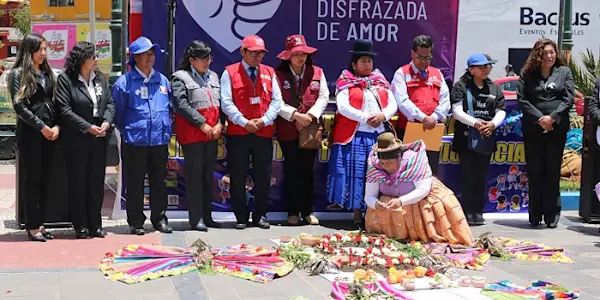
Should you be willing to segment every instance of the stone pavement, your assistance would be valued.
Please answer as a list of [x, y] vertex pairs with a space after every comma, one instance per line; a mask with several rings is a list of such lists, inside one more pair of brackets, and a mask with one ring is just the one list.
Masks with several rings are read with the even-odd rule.
[[[166, 245], [185, 247], [200, 237], [215, 248], [240, 243], [273, 246], [269, 239], [285, 235], [293, 236], [302, 233], [320, 234], [346, 229], [344, 222], [331, 222], [317, 227], [290, 227], [275, 225], [269, 231], [255, 228], [239, 231], [230, 228], [214, 229], [207, 233], [190, 231], [185, 222], [172, 222], [177, 231], [170, 235], [152, 233], [140, 238], [126, 234], [127, 228], [122, 220], [104, 220], [104, 224], [110, 235], [105, 239], [75, 240], [69, 229], [53, 230], [61, 239], [42, 243], [27, 242], [24, 232], [16, 228], [14, 218], [14, 185], [6, 182], [14, 179], [14, 167], [0, 165], [0, 300], [11, 299], [61, 300], [80, 299], [92, 300], [123, 299], [196, 300], [200, 299], [229, 300], [249, 299], [264, 300], [290, 299], [294, 296], [303, 296], [311, 300], [330, 299], [330, 283], [317, 276], [311, 277], [304, 272], [296, 270], [287, 276], [267, 284], [259, 284], [223, 275], [207, 276], [193, 273], [132, 285], [105, 280], [97, 269], [97, 265], [103, 253], [116, 250], [129, 243], [152, 243], [161, 242]], [[530, 262], [514, 260], [509, 262], [491, 261], [483, 272], [460, 270], [461, 274], [486, 276], [488, 281], [507, 279], [522, 284], [532, 280], [545, 280], [583, 291], [580, 299], [600, 299], [600, 286], [596, 285], [600, 277], [600, 237], [596, 225], [579, 223], [576, 212], [567, 212], [556, 230], [541, 229], [533, 230], [528, 228], [526, 219], [520, 218], [509, 220], [488, 220], [489, 225], [472, 229], [476, 235], [490, 230], [496, 236], [505, 236], [523, 239], [528, 239], [558, 247], [563, 247], [572, 254], [575, 264], [558, 264], [542, 262]]]

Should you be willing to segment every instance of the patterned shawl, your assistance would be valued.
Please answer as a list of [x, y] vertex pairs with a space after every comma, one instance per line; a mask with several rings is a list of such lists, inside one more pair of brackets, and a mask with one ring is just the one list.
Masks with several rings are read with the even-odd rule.
[[336, 94], [340, 91], [351, 88], [352, 87], [359, 86], [363, 88], [367, 88], [373, 86], [380, 86], [386, 89], [390, 87], [389, 83], [381, 72], [376, 68], [371, 74], [371, 75], [365, 78], [360, 77], [356, 77], [353, 73], [347, 70], [342, 71], [342, 72], [336, 83]]
[[380, 183], [393, 184], [397, 182], [413, 182], [429, 178], [432, 176], [432, 172], [428, 162], [425, 144], [421, 139], [412, 143], [406, 144], [404, 146], [406, 150], [411, 150], [416, 153], [407, 160], [403, 160], [401, 155], [398, 159], [400, 163], [399, 169], [394, 174], [389, 174], [379, 167], [379, 160], [375, 151], [371, 151], [368, 158], [368, 167], [366, 175], [366, 181], [370, 183]]

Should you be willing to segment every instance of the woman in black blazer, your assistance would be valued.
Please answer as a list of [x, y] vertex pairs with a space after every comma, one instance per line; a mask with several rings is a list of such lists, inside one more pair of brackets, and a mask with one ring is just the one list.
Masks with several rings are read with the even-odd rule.
[[556, 43], [549, 39], [544, 38], [536, 42], [523, 68], [517, 90], [518, 104], [523, 113], [522, 125], [524, 137], [527, 173], [529, 178], [529, 221], [531, 227], [538, 227], [543, 218], [548, 228], [556, 228], [560, 217], [561, 207], [559, 182], [562, 157], [567, 133], [570, 128], [569, 111], [573, 104], [575, 93], [575, 87], [572, 73], [559, 56]]
[[69, 53], [65, 63], [65, 72], [59, 75], [57, 80], [56, 101], [62, 127], [61, 141], [65, 152], [67, 170], [69, 181], [69, 198], [71, 217], [76, 233], [76, 238], [98, 237], [102, 239], [105, 235], [101, 222], [101, 210], [103, 199], [106, 161], [107, 141], [106, 135], [111, 126], [115, 112], [115, 108], [108, 83], [103, 74], [97, 70], [97, 57], [94, 45], [85, 41], [76, 43]]
[[53, 158], [54, 148], [54, 141], [58, 138], [60, 129], [56, 124], [53, 100], [55, 81], [55, 77], [52, 70], [47, 61], [46, 54], [47, 41], [41, 35], [33, 33], [26, 36], [21, 42], [14, 67], [10, 72], [8, 80], [9, 91], [14, 109], [18, 116], [16, 134], [19, 165], [19, 193], [24, 208], [25, 226], [30, 240], [42, 242], [55, 238], [43, 228], [43, 218], [45, 213], [46, 193], [49, 176], [48, 172]]

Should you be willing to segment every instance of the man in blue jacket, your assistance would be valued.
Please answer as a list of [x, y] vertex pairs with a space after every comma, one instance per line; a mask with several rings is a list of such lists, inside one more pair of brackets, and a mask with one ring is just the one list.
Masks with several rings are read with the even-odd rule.
[[172, 228], [168, 225], [166, 215], [167, 203], [167, 189], [165, 183], [168, 147], [171, 136], [170, 99], [170, 92], [169, 79], [153, 69], [156, 55], [163, 52], [158, 44], [153, 44], [147, 37], [140, 37], [129, 46], [130, 53], [128, 63], [132, 68], [125, 74], [119, 77], [113, 87], [113, 96], [116, 108], [116, 114], [114, 122], [121, 135], [121, 146], [124, 177], [126, 185], [126, 203], [127, 219], [132, 234], [145, 235], [143, 225], [146, 219], [143, 211], [144, 201], [144, 187], [145, 175], [148, 175], [150, 194], [151, 221], [154, 228], [163, 233], [172, 233]]

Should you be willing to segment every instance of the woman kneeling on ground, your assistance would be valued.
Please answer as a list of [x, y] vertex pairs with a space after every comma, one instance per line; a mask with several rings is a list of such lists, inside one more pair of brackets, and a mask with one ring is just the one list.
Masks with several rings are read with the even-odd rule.
[[396, 139], [392, 133], [387, 132], [378, 136], [377, 143], [369, 155], [365, 196], [365, 201], [368, 207], [365, 219], [367, 233], [382, 233], [390, 237], [402, 239], [419, 240], [425, 242], [447, 242], [453, 244], [471, 245], [473, 241], [472, 233], [466, 221], [460, 204], [451, 190], [443, 185], [439, 180], [432, 176], [432, 172], [427, 160], [425, 144], [421, 141], [405, 144]]

